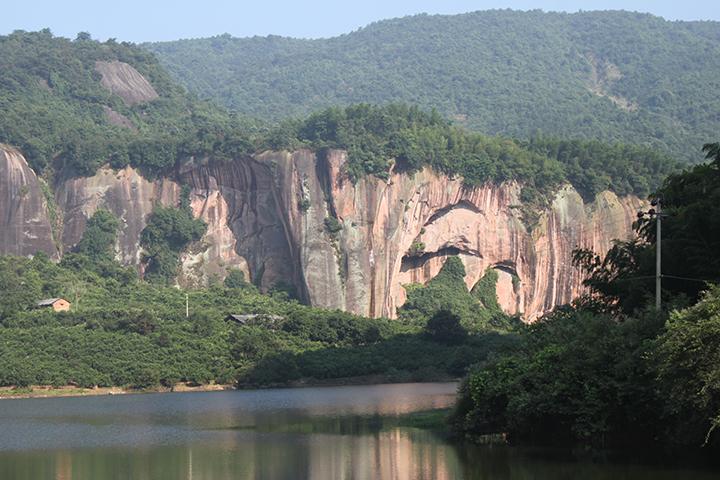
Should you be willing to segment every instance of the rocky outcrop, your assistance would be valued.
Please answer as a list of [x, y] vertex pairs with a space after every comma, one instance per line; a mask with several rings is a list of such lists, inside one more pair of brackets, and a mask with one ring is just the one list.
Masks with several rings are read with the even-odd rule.
[[152, 181], [146, 179], [130, 166], [118, 171], [104, 166], [92, 177], [72, 178], [59, 182], [55, 194], [57, 204], [63, 212], [64, 221], [61, 242], [63, 251], [70, 251], [82, 237], [87, 219], [99, 208], [107, 209], [117, 216], [121, 224], [116, 247], [116, 254], [119, 261], [131, 265], [139, 265], [141, 257], [141, 250], [139, 244], [140, 235], [155, 204], [174, 205], [180, 201], [180, 186], [174, 181], [167, 179]]
[[95, 64], [95, 70], [102, 75], [101, 83], [106, 89], [122, 98], [126, 105], [133, 105], [146, 102], [158, 98], [158, 94], [149, 81], [142, 76], [135, 68], [126, 63], [118, 61], [97, 61]]
[[[240, 268], [249, 280], [266, 289], [281, 283], [295, 286], [299, 294], [314, 305], [347, 310], [364, 315], [394, 317], [406, 298], [405, 284], [424, 283], [435, 277], [450, 254], [459, 256], [466, 267], [466, 286], [471, 289], [489, 268], [498, 271], [497, 296], [504, 310], [531, 320], [555, 306], [570, 301], [581, 292], [582, 274], [571, 265], [571, 255], [574, 248], [586, 247], [602, 253], [615, 239], [628, 237], [641, 200], [603, 192], [587, 204], [570, 185], [559, 190], [531, 229], [523, 222], [520, 210], [520, 185], [512, 183], [466, 187], [459, 178], [450, 178], [427, 169], [411, 174], [392, 172], [387, 180], [367, 176], [353, 184], [344, 174], [345, 151], [329, 151], [319, 155], [307, 150], [292, 152], [271, 152], [230, 161], [190, 158], [171, 178], [148, 180], [130, 167], [117, 171], [105, 167], [92, 177], [60, 180], [55, 187], [56, 204], [63, 219], [59, 249], [67, 252], [80, 240], [88, 218], [100, 207], [110, 209], [122, 222], [116, 250], [119, 261], [137, 266], [141, 260], [140, 235], [155, 204], [178, 205], [183, 185], [190, 186], [190, 205], [196, 217], [203, 218], [209, 226], [205, 237], [182, 256], [180, 283], [193, 285], [223, 278], [229, 268]], [[0, 177], [1, 248], [3, 252], [27, 255], [38, 251], [55, 252], [47, 209], [37, 179], [17, 151], [3, 149], [0, 167], [9, 173]]]
[[622, 78], [623, 74], [616, 65], [604, 59], [601, 59], [592, 53], [588, 53], [584, 56], [588, 62], [590, 69], [590, 76], [588, 80], [588, 89], [594, 94], [608, 99], [615, 105], [622, 110], [630, 112], [635, 112], [639, 108], [638, 104], [624, 97], [610, 93], [613, 84]]
[[250, 279], [250, 270], [246, 260], [236, 253], [237, 241], [228, 224], [228, 219], [232, 216], [227, 203], [219, 191], [195, 192], [191, 201], [191, 208], [195, 217], [203, 219], [208, 227], [205, 235], [199, 243], [191, 246], [190, 250], [182, 254], [181, 259], [182, 270], [177, 282], [184, 285], [197, 286], [207, 285], [211, 280], [223, 280], [230, 268], [242, 270], [246, 279]]
[[58, 255], [58, 250], [53, 239], [53, 233], [47, 200], [41, 188], [41, 181], [29, 166], [20, 152], [13, 148], [0, 144], [0, 254], [7, 255], [32, 255], [38, 252], [43, 252], [55, 259]]

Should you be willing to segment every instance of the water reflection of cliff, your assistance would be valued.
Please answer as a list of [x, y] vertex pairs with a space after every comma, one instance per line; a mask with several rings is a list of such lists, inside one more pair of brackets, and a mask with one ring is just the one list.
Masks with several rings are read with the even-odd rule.
[[435, 437], [432, 433], [414, 429], [395, 428], [368, 434], [352, 434], [348, 435], [319, 433], [307, 435], [295, 433], [252, 434], [253, 439], [240, 436], [221, 446], [201, 446], [190, 449], [189, 457], [193, 463], [187, 480], [207, 479], [253, 479], [257, 478], [338, 480], [349, 479], [435, 479], [439, 480], [460, 478], [460, 463], [454, 448]]
[[[179, 479], [247, 480], [259, 478], [276, 479], [310, 479], [325, 480], [362, 479], [418, 480], [429, 479], [445, 480], [462, 477], [460, 462], [454, 448], [445, 443], [429, 432], [413, 429], [396, 428], [363, 435], [276, 433], [270, 434], [259, 432], [195, 446], [160, 447], [148, 449], [110, 449], [91, 452], [38, 452], [23, 455], [22, 462], [15, 458], [13, 471], [4, 470], [6, 477], [21, 480], [40, 479], [65, 480], [91, 478], [95, 480], [124, 479], [129, 478], [136, 480]], [[0, 473], [4, 469], [0, 459]]]
[[394, 479], [435, 479], [439, 480], [459, 478], [458, 458], [452, 448], [436, 440], [431, 433], [416, 430], [395, 429], [379, 432], [374, 435], [352, 436], [314, 435], [309, 441], [309, 463], [307, 473], [307, 478], [328, 479], [354, 479], [371, 478]]

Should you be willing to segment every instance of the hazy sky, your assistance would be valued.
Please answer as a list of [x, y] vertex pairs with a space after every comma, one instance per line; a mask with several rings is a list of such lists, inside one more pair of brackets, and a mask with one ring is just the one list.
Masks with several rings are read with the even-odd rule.
[[457, 13], [494, 8], [537, 9], [560, 11], [615, 9], [649, 12], [670, 19], [695, 20], [720, 20], [720, 0], [585, 0], [581, 1], [545, 0], [356, 0], [314, 0], [310, 1], [290, 0], [174, 0], [3, 0], [0, 10], [0, 33], [5, 34], [17, 29], [36, 30], [49, 27], [55, 35], [74, 38], [78, 31], [89, 31], [94, 38], [104, 40], [111, 37], [135, 42], [204, 37], [225, 33], [240, 37], [272, 34], [297, 37], [327, 37], [349, 32], [374, 21], [419, 13]]

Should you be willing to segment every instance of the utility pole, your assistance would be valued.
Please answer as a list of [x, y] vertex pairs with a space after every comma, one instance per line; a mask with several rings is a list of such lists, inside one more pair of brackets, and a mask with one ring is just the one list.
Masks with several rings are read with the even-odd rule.
[[656, 295], [655, 306], [657, 311], [659, 312], [661, 308], [661, 281], [662, 277], [661, 266], [661, 227], [662, 211], [661, 200], [657, 197], [651, 204], [655, 206], [656, 226]]
[[651, 208], [646, 212], [642, 211], [638, 213], [638, 218], [642, 219], [646, 215], [650, 218], [656, 218], [656, 273], [655, 278], [656, 282], [655, 289], [655, 309], [659, 312], [661, 308], [662, 273], [661, 262], [661, 254], [662, 232], [661, 228], [662, 212], [662, 205], [661, 198], [657, 197], [651, 201]]

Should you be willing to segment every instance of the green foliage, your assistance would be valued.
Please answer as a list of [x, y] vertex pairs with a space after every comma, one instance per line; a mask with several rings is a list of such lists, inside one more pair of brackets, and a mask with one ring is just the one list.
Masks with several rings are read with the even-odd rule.
[[414, 241], [411, 245], [408, 251], [408, 255], [415, 256], [420, 255], [424, 252], [425, 248], [425, 244], [424, 243], [419, 241]]
[[477, 303], [468, 293], [464, 281], [465, 272], [463, 264], [459, 257], [453, 256], [447, 259], [440, 272], [426, 286], [414, 285], [406, 286], [407, 300], [400, 310], [398, 315], [403, 319], [419, 323], [431, 317], [440, 310], [448, 310], [457, 315], [466, 323], [470, 318]]
[[[39, 173], [49, 166], [74, 174], [92, 175], [100, 165], [108, 163], [117, 168], [130, 164], [151, 173], [164, 172], [174, 166], [180, 156], [213, 154], [220, 158], [253, 152], [256, 148], [252, 135], [258, 125], [228, 114], [206, 102], [202, 102], [186, 94], [183, 88], [174, 83], [152, 55], [129, 43], [110, 41], [101, 43], [81, 35], [74, 41], [52, 36], [48, 29], [38, 32], [17, 31], [0, 38], [0, 105], [4, 113], [0, 123], [0, 142], [19, 146], [35, 171]], [[118, 61], [130, 64], [151, 83], [160, 97], [154, 100], [130, 106], [103, 86], [95, 65], [98, 61]], [[133, 127], [113, 125], [108, 118], [108, 109], [124, 117]]]
[[[426, 166], [450, 175], [461, 175], [468, 186], [514, 179], [523, 182], [523, 200], [537, 206], [547, 201], [547, 193], [565, 181], [572, 182], [587, 199], [602, 189], [644, 195], [674, 168], [672, 161], [649, 148], [537, 139], [523, 144], [503, 138], [473, 134], [451, 125], [436, 111], [399, 104], [376, 106], [361, 104], [342, 108], [332, 107], [301, 120], [287, 120], [272, 128], [228, 113], [187, 95], [182, 88], [174, 84], [152, 55], [130, 44], [111, 41], [101, 43], [85, 38], [74, 41], [54, 37], [47, 31], [33, 33], [17, 32], [0, 38], [0, 67], [4, 73], [0, 86], [0, 105], [5, 113], [0, 121], [0, 142], [18, 146], [38, 173], [49, 167], [66, 175], [91, 175], [104, 163], [118, 169], [131, 164], [150, 176], [171, 174], [179, 162], [194, 157], [212, 156], [219, 159], [231, 159], [266, 149], [293, 149], [306, 146], [319, 150], [327, 147], [347, 149], [350, 161], [344, 166], [353, 180], [371, 174], [387, 179], [390, 166], [411, 172]], [[131, 106], [103, 86], [95, 64], [99, 61], [119, 61], [131, 65], [153, 85], [159, 98]], [[108, 118], [121, 114], [133, 127], [113, 125]], [[298, 201], [302, 212], [310, 208], [309, 198]]]
[[110, 212], [103, 209], [98, 209], [88, 220], [82, 238], [75, 248], [75, 251], [90, 258], [94, 262], [111, 260], [113, 257], [115, 243], [119, 226], [119, 220]]
[[612, 191], [619, 195], [633, 194], [643, 198], [648, 196], [652, 190], [660, 185], [667, 175], [673, 172], [675, 165], [666, 155], [645, 146], [624, 144], [608, 144], [593, 140], [559, 140], [535, 137], [526, 142], [522, 142], [523, 147], [562, 164], [565, 178], [581, 193], [586, 201], [592, 201], [596, 193], [606, 190]]
[[141, 233], [141, 245], [145, 251], [143, 258], [146, 265], [146, 278], [153, 281], [170, 281], [175, 277], [179, 264], [179, 254], [192, 242], [198, 241], [206, 231], [207, 225], [200, 219], [194, 219], [188, 208], [176, 208], [157, 205], [149, 219], [147, 225]]
[[657, 416], [660, 402], [656, 392], [651, 366], [646, 360], [647, 341], [657, 334], [663, 323], [653, 317], [619, 323], [605, 316], [574, 310], [558, 312], [524, 329], [520, 347], [516, 352], [493, 359], [472, 373], [462, 391], [464, 396], [455, 414], [456, 427], [469, 436], [508, 431], [515, 440], [578, 441], [598, 445], [636, 440], [651, 441], [658, 428]]
[[492, 277], [493, 273], [488, 273], [475, 287], [472, 293], [468, 291], [464, 281], [465, 271], [462, 261], [456, 256], [451, 256], [446, 261], [438, 275], [428, 282], [426, 286], [416, 285], [406, 285], [407, 299], [405, 303], [399, 310], [399, 317], [408, 322], [418, 325], [423, 325], [439, 311], [448, 311], [460, 318], [463, 327], [472, 332], [491, 330], [507, 331], [512, 329], [514, 323], [498, 308], [496, 298], [494, 305], [484, 303], [479, 292], [483, 292], [490, 298], [494, 298], [496, 277]]
[[482, 304], [487, 309], [495, 311], [499, 311], [500, 309], [497, 298], [496, 291], [496, 286], [498, 279], [498, 274], [496, 270], [492, 268], [488, 268], [483, 276], [472, 289], [473, 294]]
[[41, 262], [41, 258], [47, 262], [47, 256], [38, 255], [34, 264], [27, 261], [18, 262], [12, 257], [0, 257], [0, 293], [0, 321], [8, 318], [14, 313], [32, 308], [42, 294], [42, 272], [32, 267], [37, 263]]
[[[323, 108], [360, 103], [383, 104], [400, 101], [438, 110], [442, 115], [474, 130], [526, 139], [539, 135], [648, 145], [682, 159], [696, 160], [692, 146], [717, 133], [720, 102], [716, 95], [720, 66], [718, 22], [671, 22], [651, 15], [626, 12], [581, 12], [575, 14], [492, 10], [450, 16], [420, 15], [378, 22], [340, 37], [312, 40], [277, 37], [234, 38], [229, 35], [144, 45], [156, 54], [177, 80], [203, 98], [211, 98], [238, 112], [272, 120], [303, 116]], [[604, 181], [600, 170], [596, 180]]]
[[[59, 265], [41, 254], [32, 259], [0, 256], [0, 378], [0, 386], [55, 385], [152, 387], [161, 384], [169, 387], [180, 381], [200, 384], [210, 382], [253, 384], [286, 383], [296, 379], [327, 380], [358, 376], [377, 376], [377, 380], [404, 381], [454, 378], [466, 373], [468, 367], [494, 351], [507, 350], [515, 338], [496, 332], [469, 336], [460, 344], [444, 345], [427, 338], [419, 327], [394, 320], [365, 318], [338, 311], [330, 311], [301, 305], [282, 294], [262, 295], [231, 270], [229, 285], [184, 292], [162, 282], [150, 284], [116, 265], [113, 272], [104, 260], [97, 264], [81, 253], [68, 254]], [[56, 313], [48, 309], [34, 309], [36, 301], [50, 297], [62, 297], [72, 301], [71, 311]], [[229, 314], [259, 314], [250, 325], [241, 326], [224, 318]], [[185, 317], [185, 293], [189, 294], [190, 316]]]
[[413, 172], [425, 166], [449, 175], [460, 175], [467, 186], [515, 180], [523, 182], [522, 201], [541, 206], [547, 200], [549, 192], [564, 182], [570, 182], [589, 201], [599, 192], [610, 189], [620, 194], [648, 195], [649, 189], [660, 184], [663, 178], [675, 169], [675, 163], [666, 156], [646, 147], [604, 144], [596, 141], [564, 141], [537, 138], [522, 143], [499, 137], [489, 137], [452, 126], [434, 111], [425, 112], [416, 107], [399, 104], [376, 106], [361, 104], [342, 108], [332, 108], [310, 115], [306, 120], [288, 125], [294, 129], [293, 140], [283, 148], [304, 144], [316, 149], [339, 148], [348, 150], [349, 161], [344, 167], [352, 180], [370, 174], [385, 178], [393, 161], [397, 170]]
[[720, 442], [716, 429], [720, 426], [720, 287], [714, 286], [698, 304], [688, 309], [671, 314], [666, 330], [658, 339], [656, 345], [657, 352], [655, 358], [658, 363], [659, 381], [661, 388], [661, 393], [665, 399], [665, 409], [668, 438], [675, 443], [696, 445], [703, 444], [712, 444], [717, 447]]
[[370, 377], [375, 381], [381, 379], [398, 382], [447, 380], [465, 374], [471, 365], [485, 359], [494, 353], [507, 351], [515, 345], [515, 337], [492, 332], [468, 336], [465, 342], [455, 345], [433, 342], [421, 333], [397, 334], [383, 341], [370, 344], [331, 348], [322, 348], [321, 344], [313, 348], [293, 352], [287, 350], [267, 356], [244, 374], [243, 381], [252, 384], [263, 384], [282, 383], [288, 380], [310, 379], [319, 380], [342, 379], [353, 377]]
[[463, 342], [467, 336], [468, 332], [460, 323], [460, 317], [447, 310], [438, 310], [427, 322], [424, 329], [429, 338], [440, 343], [451, 344], [458, 344]]
[[309, 199], [303, 198], [303, 199], [299, 201], [298, 205], [299, 209], [303, 212], [307, 212], [311, 206], [311, 203]]
[[341, 222], [334, 216], [324, 218], [324, 225], [326, 230], [330, 235], [334, 236], [341, 231], [343, 227]]
[[240, 289], [249, 287], [251, 285], [245, 280], [245, 276], [244, 272], [238, 269], [230, 269], [226, 277], [223, 282], [225, 287], [231, 289]]
[[[664, 314], [649, 308], [653, 283], [655, 228], [654, 219], [638, 221], [639, 240], [616, 243], [604, 258], [587, 251], [576, 252], [575, 261], [589, 271], [588, 285], [593, 293], [573, 307], [563, 307], [520, 331], [519, 348], [478, 365], [464, 383], [453, 419], [455, 430], [471, 438], [490, 433], [508, 432], [514, 440], [581, 442], [598, 446], [647, 444], [657, 442], [694, 447], [703, 445], [716, 452], [720, 444], [716, 429], [720, 424], [720, 288], [714, 285], [704, 294], [705, 283], [691, 280], [703, 276], [718, 281], [718, 190], [720, 183], [720, 145], [708, 144], [704, 148], [712, 162], [669, 177], [659, 192], [663, 202], [663, 254], [664, 288], [664, 307], [672, 312], [666, 325]], [[683, 309], [672, 308], [689, 303], [696, 305]]]
[[720, 423], [720, 290], [717, 286], [710, 289], [696, 306], [672, 313], [667, 323], [652, 311], [619, 321], [607, 315], [576, 309], [562, 309], [521, 330], [519, 346], [510, 353], [501, 354], [479, 365], [468, 377], [462, 388], [453, 421], [456, 431], [470, 438], [489, 433], [508, 432], [515, 441], [581, 442], [598, 446], [647, 444], [653, 442], [696, 447], [704, 445], [716, 450], [720, 444], [716, 429]]

